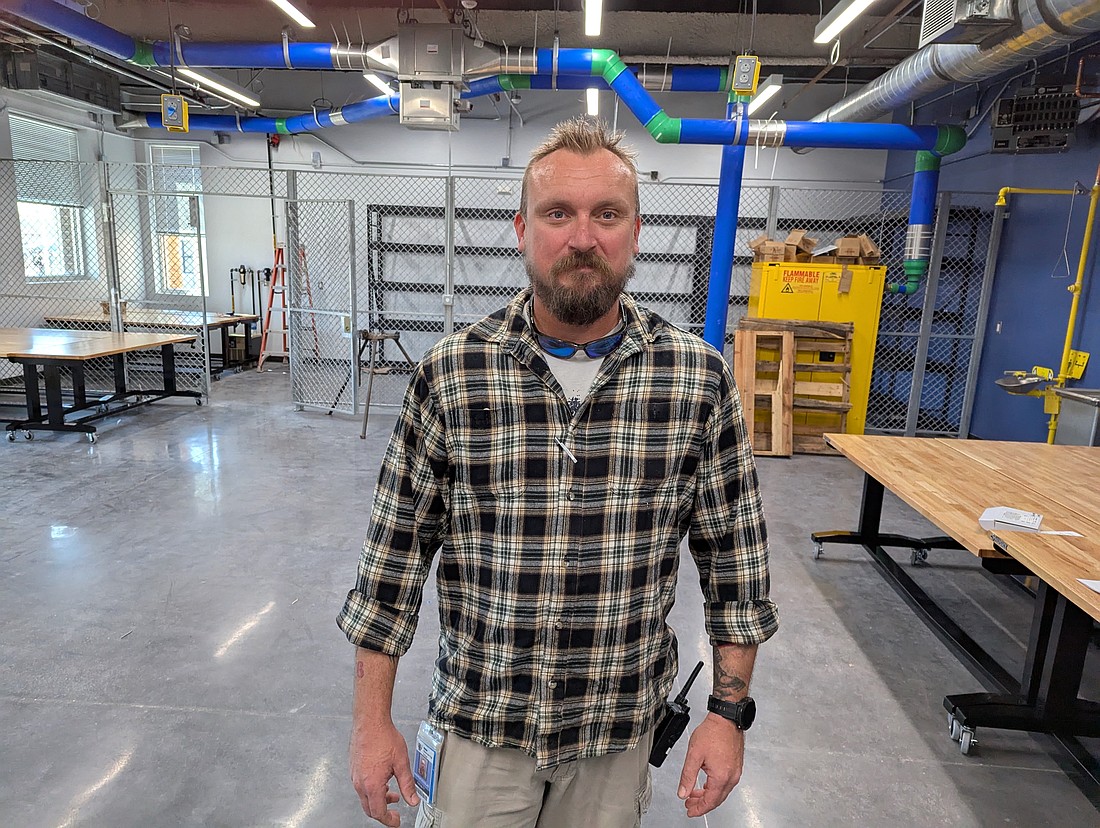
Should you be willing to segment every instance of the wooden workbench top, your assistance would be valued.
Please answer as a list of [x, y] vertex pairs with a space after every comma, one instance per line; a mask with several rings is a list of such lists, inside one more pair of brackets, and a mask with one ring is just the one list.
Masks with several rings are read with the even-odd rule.
[[0, 357], [15, 359], [54, 359], [80, 361], [166, 345], [191, 342], [195, 336], [183, 334], [165, 334], [138, 332], [82, 331], [30, 328], [16, 329], [0, 329]]
[[[204, 323], [209, 327], [218, 327], [241, 323], [258, 323], [260, 316], [253, 314], [238, 314], [204, 313], [196, 311], [171, 310], [140, 308], [130, 308], [122, 316], [124, 324], [144, 327], [187, 328], [201, 328]], [[110, 317], [97, 310], [67, 314], [48, 314], [44, 316], [46, 322], [52, 324], [77, 325], [110, 325]]]
[[997, 555], [990, 534], [979, 526], [978, 517], [989, 506], [1005, 506], [1044, 514], [1043, 530], [1074, 530], [1083, 536], [1074, 537], [1018, 532], [996, 533], [1009, 554], [1096, 619], [1100, 621], [1100, 595], [1079, 583], [1078, 578], [1100, 579], [1100, 493], [1093, 481], [1100, 479], [1100, 449], [1077, 446], [840, 434], [827, 434], [826, 441], [937, 526], [978, 556]]

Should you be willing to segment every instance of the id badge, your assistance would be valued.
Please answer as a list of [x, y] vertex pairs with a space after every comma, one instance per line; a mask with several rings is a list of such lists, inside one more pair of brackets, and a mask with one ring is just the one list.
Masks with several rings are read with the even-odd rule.
[[417, 790], [422, 800], [430, 805], [434, 805], [442, 757], [444, 734], [425, 721], [422, 721], [419, 728], [412, 771]]

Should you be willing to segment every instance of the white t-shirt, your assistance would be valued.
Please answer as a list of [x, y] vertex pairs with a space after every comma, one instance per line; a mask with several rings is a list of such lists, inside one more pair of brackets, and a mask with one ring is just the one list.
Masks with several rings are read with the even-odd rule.
[[[559, 358], [543, 350], [543, 355], [549, 367], [565, 394], [571, 413], [575, 414], [590, 391], [593, 383], [606, 357], [592, 358], [579, 349], [571, 358], [565, 359]], [[530, 325], [532, 318], [532, 310], [529, 303], [524, 313]], [[619, 324], [612, 332], [621, 329], [623, 322], [621, 318]]]

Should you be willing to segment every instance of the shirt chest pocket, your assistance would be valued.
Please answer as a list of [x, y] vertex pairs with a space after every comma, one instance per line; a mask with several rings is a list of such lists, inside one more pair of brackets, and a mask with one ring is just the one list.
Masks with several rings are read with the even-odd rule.
[[454, 461], [456, 484], [467, 489], [475, 498], [516, 499], [526, 490], [529, 454], [527, 428], [505, 409], [495, 409], [484, 403], [474, 402], [465, 410], [463, 421], [455, 432], [458, 436], [452, 456]]

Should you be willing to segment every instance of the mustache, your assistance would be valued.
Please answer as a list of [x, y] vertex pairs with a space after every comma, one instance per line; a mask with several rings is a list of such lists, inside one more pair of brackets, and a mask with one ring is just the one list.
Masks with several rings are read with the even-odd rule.
[[591, 269], [603, 277], [609, 278], [615, 275], [610, 263], [605, 259], [592, 251], [576, 251], [562, 257], [553, 264], [550, 271], [550, 275], [557, 276], [563, 273], [584, 268]]

